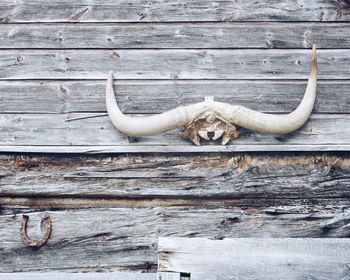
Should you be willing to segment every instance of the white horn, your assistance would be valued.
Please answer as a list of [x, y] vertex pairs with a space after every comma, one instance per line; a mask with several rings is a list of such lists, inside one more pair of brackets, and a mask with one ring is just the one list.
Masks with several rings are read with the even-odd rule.
[[107, 109], [110, 119], [115, 127], [122, 132], [130, 136], [146, 136], [158, 134], [179, 127], [183, 126], [191, 119], [185, 107], [181, 106], [169, 111], [156, 115], [145, 117], [129, 117], [123, 114], [120, 110], [117, 104], [113, 88], [113, 73], [111, 70], [108, 77], [106, 89], [106, 103]]
[[303, 99], [297, 108], [292, 112], [285, 115], [271, 114], [267, 114], [255, 111], [245, 107], [244, 106], [234, 107], [231, 119], [237, 125], [254, 131], [275, 134], [284, 134], [289, 133], [301, 127], [308, 119], [312, 111], [316, 97], [317, 77], [317, 61], [316, 46], [313, 44], [312, 55], [312, 60], [310, 74], [306, 90]]
[[231, 105], [214, 101], [212, 97], [207, 97], [205, 101], [187, 106], [180, 106], [172, 110], [160, 114], [147, 117], [129, 117], [123, 114], [118, 107], [113, 89], [113, 72], [109, 73], [106, 89], [106, 103], [107, 109], [110, 119], [115, 127], [122, 132], [131, 136], [145, 136], [158, 134], [179, 127], [186, 126], [181, 133], [182, 136], [191, 140], [197, 145], [200, 145], [199, 136], [207, 140], [215, 140], [221, 137], [224, 145], [231, 139], [238, 137], [239, 133], [236, 129], [239, 126], [252, 130], [265, 133], [278, 134], [283, 134], [291, 132], [302, 126], [308, 119], [312, 111], [316, 96], [317, 74], [317, 60], [316, 47], [314, 44], [312, 52], [312, 59], [310, 75], [304, 96], [300, 104], [294, 111], [289, 114], [284, 115], [272, 114], [267, 114], [255, 111], [239, 105]]

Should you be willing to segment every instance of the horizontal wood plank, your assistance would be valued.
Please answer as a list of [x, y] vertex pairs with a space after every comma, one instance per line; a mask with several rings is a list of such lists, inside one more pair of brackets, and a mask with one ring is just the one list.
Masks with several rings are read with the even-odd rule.
[[344, 153], [340, 155], [326, 155], [322, 154], [308, 155], [268, 154], [254, 155], [236, 154], [232, 155], [224, 154], [216, 155], [178, 156], [141, 156], [135, 155], [131, 157], [123, 155], [112, 157], [101, 156], [87, 157], [39, 156], [0, 156], [0, 196], [33, 197], [86, 197], [95, 198], [99, 197], [148, 198], [170, 199], [175, 197], [184, 198], [256, 199], [313, 199], [350, 198], [350, 153]]
[[[21, 272], [19, 277], [46, 278], [40, 273], [57, 272], [101, 272], [97, 274], [65, 274], [65, 278], [91, 278], [156, 279], [158, 237], [242, 238], [317, 237], [345, 238], [350, 236], [350, 199], [349, 184], [350, 119], [349, 85], [350, 77], [349, 36], [350, 6], [344, 0], [288, 1], [225, 1], [133, 0], [127, 1], [101, 0], [48, 1], [44, 0], [3, 0], [0, 6], [0, 152], [17, 152], [21, 154], [0, 154], [0, 273]], [[129, 138], [115, 130], [108, 119], [104, 102], [105, 83], [108, 71], [116, 71], [115, 87], [122, 110], [128, 114], [151, 114], [203, 100], [204, 96], [212, 95], [219, 101], [241, 104], [256, 110], [273, 113], [288, 113], [298, 105], [304, 91], [310, 64], [310, 46], [315, 43], [318, 47], [319, 77], [318, 96], [312, 117], [300, 131], [284, 136], [266, 135], [243, 130], [240, 138], [225, 146], [204, 142], [200, 148], [180, 137], [177, 130], [153, 137]], [[33, 240], [40, 237], [40, 214], [48, 210], [53, 222], [53, 231], [48, 243], [38, 250], [28, 248], [22, 243], [19, 233], [21, 214], [29, 214], [28, 234]], [[291, 151], [343, 151], [339, 153], [299, 154]], [[98, 155], [70, 155], [66, 153], [122, 153], [116, 156]], [[289, 153], [238, 154], [251, 151], [284, 151]], [[27, 155], [31, 152], [54, 154], [45, 156]], [[17, 274], [0, 274], [9, 279], [16, 278]], [[184, 155], [192, 152], [203, 152], [199, 155]]]
[[[53, 228], [51, 237], [45, 245], [37, 250], [33, 250], [22, 243], [19, 233], [19, 227], [22, 211], [29, 212], [22, 208], [13, 209], [14, 213], [0, 216], [0, 222], [7, 227], [0, 227], [0, 272], [50, 271], [57, 270], [74, 272], [79, 271], [110, 271], [121, 269], [154, 272], [157, 266], [157, 243], [158, 237], [204, 237], [220, 239], [224, 238], [247, 237], [347, 237], [349, 233], [349, 203], [336, 205], [329, 202], [328, 209], [323, 206], [301, 201], [294, 201], [294, 205], [286, 207], [281, 206], [256, 208], [235, 206], [230, 208], [220, 207], [220, 203], [216, 200], [215, 209], [200, 209], [193, 207], [117, 208], [98, 209], [94, 208], [86, 209], [49, 211]], [[28, 233], [31, 238], [35, 239], [41, 235], [39, 227], [41, 217], [41, 213], [29, 213]], [[40, 211], [40, 206], [47, 204], [48, 199], [41, 199], [32, 204], [30, 211]], [[17, 200], [13, 198], [9, 206], [15, 208]], [[4, 213], [5, 206], [1, 198]], [[71, 206], [76, 207], [73, 200]]]
[[[124, 113], [160, 113], [180, 105], [187, 105], [203, 101], [205, 96], [213, 96], [215, 100], [232, 104], [240, 104], [254, 110], [271, 113], [289, 113], [297, 107], [301, 100], [306, 88], [307, 81], [275, 81], [203, 80], [172, 81], [152, 80], [117, 80], [114, 88], [118, 103]], [[0, 113], [58, 113], [81, 112], [106, 112], [105, 97], [106, 81], [88, 81], [0, 81]], [[320, 80], [318, 84], [316, 101], [313, 113], [350, 113], [350, 100], [349, 95], [350, 81], [326, 81]]]
[[[274, 50], [268, 49], [224, 50], [123, 50], [116, 50], [0, 50], [0, 80], [17, 79], [106, 79], [108, 71], [115, 70], [117, 79], [253, 79], [308, 79], [311, 59], [309, 50], [286, 50], [282, 49]], [[319, 79], [350, 79], [350, 59], [348, 50], [319, 50]]]
[[40, 280], [44, 279], [51, 280], [60, 280], [64, 279], [77, 280], [108, 280], [112, 279], [119, 280], [117, 279], [130, 280], [157, 280], [157, 273], [142, 273], [120, 272], [113, 272], [88, 273], [76, 273], [54, 272], [38, 272], [16, 273], [1, 273], [0, 276], [8, 280]]
[[172, 272], [158, 272], [157, 275], [158, 276], [157, 280], [181, 280], [181, 276], [180, 273]]
[[239, 152], [288, 152], [308, 152], [312, 151], [329, 152], [339, 151], [343, 152], [350, 151], [350, 145], [327, 144], [321, 145], [286, 145], [280, 144], [244, 145], [230, 145], [226, 146], [214, 145], [204, 145], [194, 148], [187, 143], [186, 145], [181, 145], [169, 146], [165, 145], [131, 146], [81, 146], [49, 146], [45, 145], [37, 146], [28, 145], [12, 146], [0, 146], [0, 152], [7, 153], [38, 153], [61, 154], [84, 154], [88, 155], [97, 154], [136, 154], [159, 153], [163, 153], [167, 154], [172, 153], [199, 153], [222, 152], [226, 153]]
[[350, 41], [349, 37], [350, 23], [329, 23], [325, 24], [313, 23], [253, 23], [184, 23], [166, 24], [162, 23], [122, 24], [19, 24], [2, 25], [0, 32], [1, 45], [0, 49], [13, 48], [19, 49], [24, 48], [53, 48], [57, 49], [62, 48], [68, 49], [85, 48], [115, 48], [119, 49], [128, 48], [180, 48], [184, 49], [193, 48], [294, 48], [310, 48], [314, 43], [320, 48], [349, 48]]
[[320, 240], [310, 239], [235, 239], [213, 240], [202, 238], [159, 238], [159, 269], [166, 271], [186, 272], [191, 274], [191, 280], [200, 280], [204, 279], [211, 280], [220, 279], [224, 280], [237, 279], [261, 280], [284, 279], [288, 280], [295, 279], [342, 279], [349, 275], [349, 259], [350, 239], [324, 239]]
[[[218, 144], [212, 145], [203, 139], [203, 146], [199, 147], [182, 138], [179, 134], [179, 128], [159, 135], [144, 137], [132, 138], [132, 140], [115, 129], [109, 120], [108, 116], [88, 113], [80, 114], [0, 114], [0, 131], [1, 135], [0, 144], [2, 151], [16, 151], [23, 146], [29, 147], [28, 152], [40, 151], [40, 147], [34, 146], [45, 146], [42, 151], [46, 151], [47, 146], [51, 146], [51, 150], [55, 152], [56, 146], [68, 146], [67, 152], [74, 150], [73, 146], [77, 146], [77, 151], [81, 151], [81, 146], [93, 146], [88, 150], [93, 153], [96, 146], [103, 149], [107, 146], [112, 149], [119, 147], [120, 152], [188, 152], [231, 151], [247, 151], [264, 150], [270, 146], [274, 149], [288, 151], [292, 145], [298, 151], [298, 145], [307, 146], [307, 150], [317, 150], [325, 144], [336, 149], [349, 150], [350, 132], [348, 126], [350, 119], [350, 114], [337, 114], [323, 115], [313, 114], [303, 127], [295, 132], [284, 135], [273, 135], [254, 132], [241, 128], [241, 135], [227, 146], [222, 146]], [[95, 152], [108, 152], [108, 149]], [[67, 123], [66, 119], [73, 120]], [[184, 145], [188, 147], [183, 150]]]
[[[69, 197], [29, 196], [27, 197], [0, 197], [0, 201], [2, 205], [2, 215], [14, 215], [20, 213], [28, 213], [44, 211], [79, 210], [100, 208], [98, 209], [123, 208], [131, 209], [138, 208], [176, 208], [189, 209], [193, 207], [198, 210], [225, 208], [230, 209], [237, 207], [240, 209], [265, 209], [264, 215], [279, 216], [287, 213], [285, 209], [296, 209], [294, 205], [302, 205], [306, 208], [313, 208], [316, 204], [318, 208], [323, 207], [327, 210], [342, 207], [347, 210], [349, 198], [312, 198], [306, 199], [274, 198], [270, 199], [258, 198], [239, 198], [235, 199], [231, 198], [226, 199], [212, 198], [185, 198], [181, 197], [167, 198], [156, 198], [145, 196], [143, 198], [137, 197], [133, 198], [127, 197], [87, 197]], [[334, 236], [339, 235], [343, 236], [344, 224], [349, 221], [347, 212], [343, 215], [328, 222], [325, 230], [334, 228]], [[315, 215], [310, 215], [312, 216], [307, 218], [313, 219]], [[349, 229], [345, 227], [346, 232]], [[321, 237], [325, 234], [322, 233]]]
[[18, 2], [14, 0], [3, 0], [0, 9], [0, 22], [6, 23], [13, 22], [127, 22], [148, 22], [197, 21], [345, 21], [350, 19], [348, 7], [345, 1], [328, 1], [324, 0], [310, 1], [303, 1], [291, 0], [287, 2], [274, 0], [255, 1], [251, 0], [241, 1], [231, 1], [219, 0], [214, 2], [197, 0], [193, 1], [185, 1], [173, 0], [159, 1], [153, 0], [149, 1], [143, 0], [119, 1], [108, 0], [98, 1], [94, 0], [90, 1], [81, 0], [71, 1], [66, 0], [62, 1], [48, 2], [44, 0], [27, 0], [23, 2]]

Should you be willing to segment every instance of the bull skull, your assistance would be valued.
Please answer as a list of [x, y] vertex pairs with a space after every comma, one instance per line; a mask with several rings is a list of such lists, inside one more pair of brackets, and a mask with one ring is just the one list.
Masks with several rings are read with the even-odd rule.
[[283, 115], [271, 114], [267, 114], [255, 111], [240, 105], [231, 105], [216, 101], [211, 97], [206, 97], [205, 101], [186, 106], [181, 106], [161, 114], [145, 117], [130, 117], [123, 114], [118, 107], [113, 89], [113, 71], [109, 73], [106, 89], [106, 103], [107, 109], [110, 119], [115, 127], [122, 132], [130, 136], [146, 136], [158, 134], [164, 132], [180, 127], [186, 127], [181, 132], [182, 136], [191, 140], [195, 145], [200, 145], [200, 138], [215, 140], [221, 138], [222, 145], [226, 144], [232, 139], [237, 138], [239, 134], [237, 127], [243, 127], [258, 132], [274, 134], [286, 134], [298, 129], [307, 121], [313, 108], [316, 96], [317, 74], [317, 61], [316, 48], [314, 44], [312, 51], [312, 60], [310, 74], [304, 96], [300, 104], [293, 112]]

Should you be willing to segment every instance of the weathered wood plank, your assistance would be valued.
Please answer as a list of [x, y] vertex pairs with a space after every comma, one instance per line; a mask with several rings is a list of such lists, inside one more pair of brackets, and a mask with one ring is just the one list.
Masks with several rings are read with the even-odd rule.
[[260, 145], [230, 145], [226, 146], [214, 145], [203, 145], [199, 147], [193, 148], [194, 147], [187, 144], [186, 145], [166, 146], [167, 145], [137, 146], [76, 146], [48, 146], [44, 145], [40, 146], [23, 145], [19, 146], [0, 146], [0, 152], [11, 153], [11, 152], [22, 153], [47, 153], [58, 154], [56, 153], [65, 154], [85, 154], [89, 155], [94, 154], [129, 153], [127, 154], [140, 153], [196, 153], [221, 152], [233, 153], [231, 152], [283, 152], [287, 151], [292, 152], [320, 151], [327, 152], [341, 151], [343, 152], [350, 151], [350, 145], [324, 144], [326, 145], [284, 145], [282, 144], [278, 145], [274, 144]]
[[117, 272], [93, 273], [75, 273], [53, 272], [43, 272], [39, 273], [33, 272], [29, 272], [25, 273], [1, 273], [0, 276], [7, 280], [40, 280], [44, 279], [51, 280], [60, 280], [64, 279], [77, 280], [108, 280], [112, 279], [119, 280], [117, 279], [128, 280], [156, 280], [158, 274], [154, 273], [143, 273]]
[[280, 279], [342, 279], [350, 277], [349, 262], [350, 239], [324, 239], [320, 240], [312, 239], [249, 239], [245, 238], [237, 239], [211, 240], [203, 238], [159, 238], [159, 269], [165, 271], [171, 271], [191, 273], [191, 280], [200, 280], [205, 279], [209, 280], [220, 279], [226, 280], [233, 279], [257, 279], [261, 280]]
[[[119, 152], [147, 152], [151, 151], [158, 152], [186, 152], [232, 151], [239, 150], [240, 144], [248, 151], [251, 144], [253, 150], [263, 150], [271, 146], [276, 149], [287, 150], [292, 146], [307, 145], [309, 150], [321, 149], [323, 145], [331, 145], [332, 149], [338, 147], [344, 150], [349, 148], [350, 131], [349, 126], [350, 114], [338, 114], [322, 115], [314, 114], [302, 128], [293, 133], [279, 136], [259, 133], [242, 129], [240, 137], [236, 139], [228, 146], [210, 145], [207, 141], [203, 141], [204, 146], [199, 147], [192, 144], [178, 135], [179, 129], [173, 130], [159, 135], [135, 138], [131, 144], [127, 137], [115, 129], [106, 115], [101, 116], [89, 113], [85, 114], [80, 113], [67, 115], [59, 114], [0, 114], [1, 149], [11, 151], [12, 147], [14, 152], [20, 146], [51, 146], [54, 152], [55, 146], [113, 146], [114, 150], [118, 146], [123, 146]], [[77, 119], [67, 123], [66, 119]], [[183, 146], [188, 146], [187, 150], [182, 150]], [[36, 151], [32, 149], [27, 150], [27, 152]], [[95, 152], [90, 147], [90, 152]], [[278, 148], [272, 145], [279, 145]]]
[[[231, 209], [237, 207], [241, 209], [265, 209], [264, 215], [279, 216], [290, 212], [286, 209], [300, 209], [300, 204], [307, 209], [312, 208], [318, 213], [318, 209], [324, 208], [324, 210], [328, 210], [333, 207], [337, 208], [348, 209], [349, 198], [303, 198], [299, 199], [293, 198], [258, 198], [223, 198], [179, 197], [170, 198], [166, 197], [158, 197], [147, 196], [131, 198], [129, 197], [113, 197], [109, 196], [89, 197], [90, 196], [83, 197], [80, 195], [70, 197], [48, 196], [38, 197], [28, 194], [27, 196], [19, 197], [0, 197], [1, 205], [1, 215], [15, 215], [19, 213], [28, 213], [44, 211], [79, 210], [101, 208], [126, 208], [131, 209], [138, 208], [177, 208], [188, 209], [192, 208], [205, 210], [223, 208]], [[343, 227], [337, 227], [341, 224], [344, 227], [344, 223], [348, 222], [348, 214], [346, 213], [326, 224], [328, 231], [328, 226], [335, 229], [332, 234], [344, 237], [343, 232]], [[313, 219], [314, 215], [309, 214], [308, 218]], [[313, 207], [317, 204], [317, 209]], [[346, 226], [344, 230], [349, 230]], [[299, 207], [295, 208], [295, 204]]]
[[180, 275], [180, 273], [172, 272], [158, 272], [157, 275], [157, 280], [181, 280]]
[[[308, 78], [310, 61], [310, 50], [259, 49], [207, 50], [181, 50], [177, 49], [145, 50], [122, 50], [0, 50], [0, 80], [13, 79], [106, 79], [107, 73], [111, 70], [116, 71], [116, 78], [123, 79], [263, 79], [303, 79]], [[319, 79], [350, 79], [350, 59], [348, 50], [320, 50], [318, 59], [319, 65]]]
[[[206, 2], [195, 0], [190, 3], [176, 0], [86, 1], [3, 0], [0, 6], [0, 22], [14, 22], [0, 28], [0, 70], [0, 103], [0, 121], [0, 151], [74, 153], [109, 153], [254, 151], [269, 150], [335, 150], [350, 151], [348, 86], [350, 78], [348, 23], [259, 23], [254, 21], [350, 21], [350, 13], [342, 1], [315, 0], [309, 1], [229, 1]], [[162, 236], [223, 238], [242, 237], [349, 237], [350, 206], [349, 201], [349, 155], [332, 155], [276, 156], [225, 155], [188, 157], [174, 159], [157, 156], [84, 157], [70, 156], [47, 157], [43, 160], [22, 156], [0, 156], [0, 272], [38, 271], [109, 272], [121, 269], [154, 272], [157, 266], [157, 238]], [[298, 79], [307, 79], [310, 62], [309, 50], [300, 50], [316, 42], [323, 50], [319, 51], [320, 79], [319, 93], [315, 114], [311, 121], [298, 133], [281, 137], [269, 136], [243, 131], [241, 138], [228, 147], [213, 145], [196, 147], [180, 138], [175, 131], [154, 138], [141, 138], [132, 143], [114, 129], [106, 116], [91, 118], [105, 113], [104, 94], [105, 79], [109, 70], [117, 70], [116, 88], [122, 108], [128, 113], [158, 113], [177, 105], [197, 102], [210, 93], [222, 101], [235, 102], [266, 112], [289, 112], [299, 103], [306, 82]], [[45, 246], [35, 251], [23, 246], [18, 231], [21, 213], [30, 213], [29, 237], [39, 237], [40, 216], [34, 212], [48, 211], [53, 219], [53, 235]], [[228, 50], [228, 48], [285, 48], [281, 50]], [[241, 20], [254, 22], [238, 23], [212, 22]], [[76, 21], [89, 22], [94, 24], [71, 24]], [[73, 114], [43, 114], [68, 112]], [[62, 22], [55, 25], [44, 22]], [[200, 51], [195, 48], [212, 48]]]
[[312, 155], [294, 155], [272, 154], [250, 155], [237, 154], [233, 155], [163, 156], [165, 155], [149, 156], [81, 157], [75, 158], [56, 156], [0, 156], [0, 196], [15, 196], [22, 197], [26, 196], [65, 197], [114, 197], [133, 198], [137, 197], [170, 198], [218, 198], [277, 199], [282, 198], [287, 199], [346, 198], [350, 198], [350, 153], [331, 155], [318, 154]]
[[251, 22], [253, 23], [188, 23], [166, 24], [162, 23], [154, 24], [137, 24], [133, 23], [127, 24], [30, 24], [17, 24], [3, 25], [0, 31], [1, 44], [0, 49], [13, 48], [64, 48], [68, 49], [85, 48], [143, 48], [180, 48], [184, 49], [195, 48], [310, 48], [314, 43], [320, 48], [349, 48], [350, 40], [350, 23], [330, 23], [326, 24], [312, 23], [261, 23]]
[[[233, 104], [240, 104], [249, 108], [263, 112], [276, 113], [289, 113], [297, 107], [305, 91], [306, 81], [273, 81], [205, 80], [168, 81], [156, 80], [117, 80], [115, 87], [118, 104], [125, 113], [160, 113], [172, 109], [178, 105], [187, 105], [202, 101], [205, 96], [213, 96], [216, 100]], [[5, 113], [57, 113], [80, 112], [102, 112], [106, 111], [105, 98], [106, 81], [0, 81], [0, 112]], [[314, 109], [314, 113], [350, 113], [350, 102], [349, 95], [350, 81], [322, 81], [318, 82], [316, 103]]]
[[[28, 249], [22, 242], [19, 234], [20, 212], [25, 210], [13, 209], [17, 215], [0, 215], [0, 224], [0, 272], [47, 271], [51, 270], [80, 271], [108, 271], [120, 269], [134, 270], [155, 271], [157, 264], [157, 237], [204, 237], [220, 239], [224, 238], [247, 237], [349, 237], [349, 202], [343, 201], [338, 205], [329, 202], [319, 205], [303, 200], [294, 202], [294, 206], [282, 206], [255, 208], [236, 206], [225, 208], [217, 201], [213, 209], [193, 207], [119, 208], [96, 209], [49, 211], [53, 225], [52, 234], [47, 244], [37, 250]], [[41, 217], [39, 213], [29, 214], [28, 235], [33, 238], [40, 236], [39, 226]], [[38, 199], [29, 211], [36, 211], [40, 209], [40, 205], [47, 203], [47, 199]], [[14, 197], [8, 207], [16, 208], [16, 199]], [[71, 206], [76, 207], [73, 200]], [[110, 204], [115, 201], [110, 200]]]
[[[306, 1], [291, 0], [287, 2], [274, 0], [255, 1], [251, 0], [247, 1], [231, 1], [219, 0], [214, 2], [197, 0], [193, 1], [186, 1], [172, 0], [160, 1], [154, 0], [148, 1], [144, 0], [116, 1], [110, 0], [98, 1], [94, 0], [90, 1], [81, 0], [71, 1], [66, 0], [62, 1], [29, 0], [20, 2], [13, 0], [3, 0], [0, 9], [0, 22], [75, 22], [79, 21], [84, 22], [147, 22], [196, 21], [345, 21], [350, 19], [348, 6], [345, 1], [330, 1], [326, 0]], [[41, 13], [44, 9], [45, 13]]]

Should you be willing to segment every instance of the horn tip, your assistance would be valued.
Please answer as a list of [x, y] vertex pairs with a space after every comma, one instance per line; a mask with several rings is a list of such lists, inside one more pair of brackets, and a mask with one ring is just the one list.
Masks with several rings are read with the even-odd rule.
[[113, 76], [114, 72], [113, 71], [109, 71], [108, 75], [111, 79]]
[[312, 51], [312, 57], [315, 58], [316, 56], [316, 46], [317, 45], [313, 44]]

